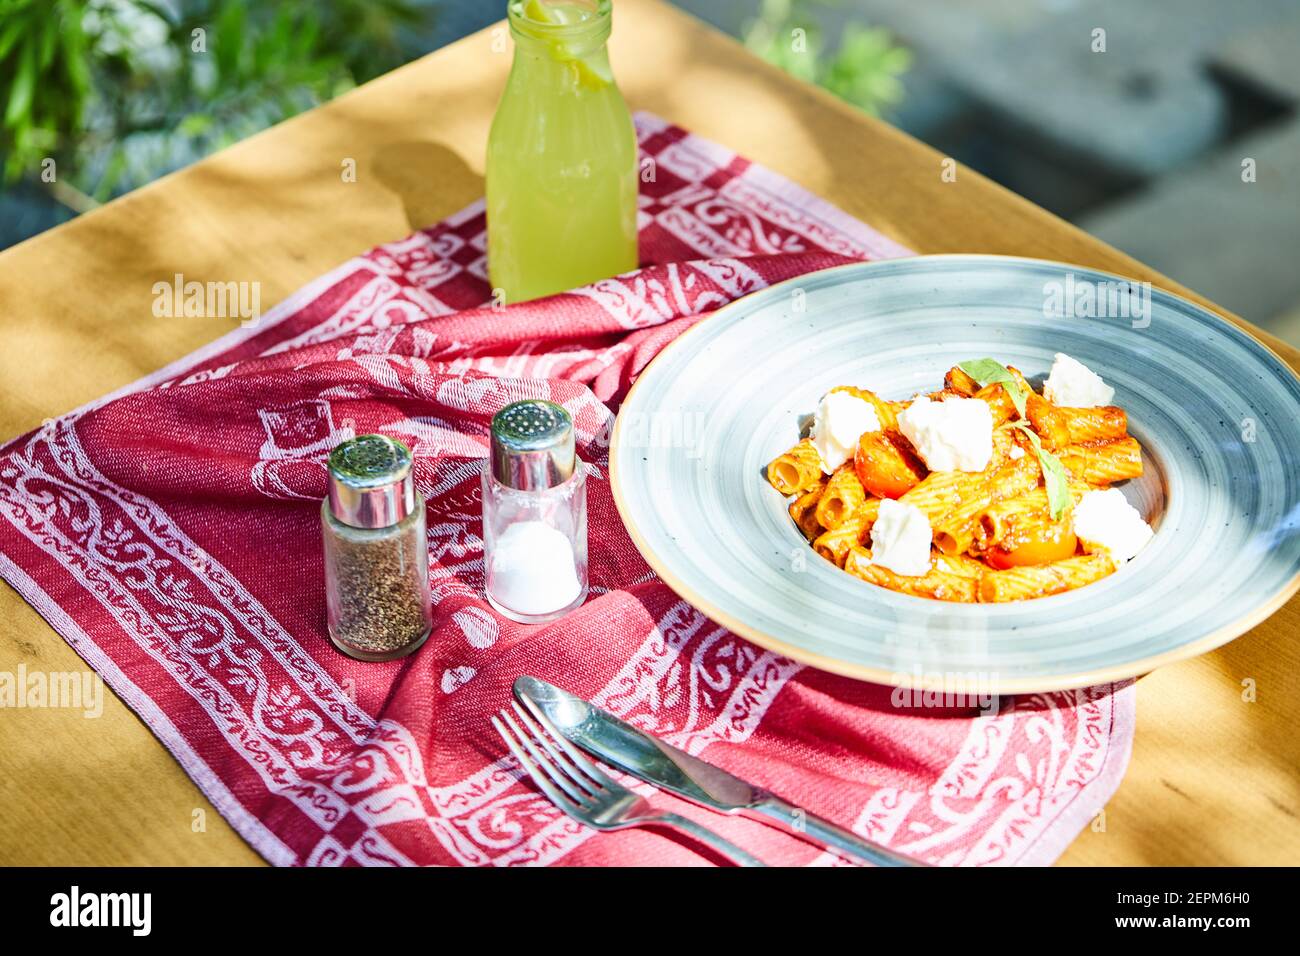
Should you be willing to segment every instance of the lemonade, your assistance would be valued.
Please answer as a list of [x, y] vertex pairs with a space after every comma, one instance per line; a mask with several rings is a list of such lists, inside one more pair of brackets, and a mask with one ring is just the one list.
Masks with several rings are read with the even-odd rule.
[[492, 125], [487, 154], [488, 264], [491, 284], [511, 303], [548, 295], [637, 267], [637, 148], [631, 117], [612, 75], [605, 46], [611, 24], [610, 0], [573, 0], [552, 3], [545, 0], [512, 0], [507, 9], [516, 48], [511, 73]]

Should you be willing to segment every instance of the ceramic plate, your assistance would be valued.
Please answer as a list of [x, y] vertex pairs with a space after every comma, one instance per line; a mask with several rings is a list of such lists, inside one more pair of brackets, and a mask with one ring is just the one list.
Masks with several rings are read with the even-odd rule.
[[[621, 515], [645, 558], [668, 584], [712, 619], [769, 650], [830, 671], [895, 686], [1017, 692], [1071, 688], [1134, 676], [1225, 643], [1264, 619], [1300, 587], [1300, 380], [1265, 346], [1219, 317], [1172, 294], [1152, 289], [1144, 311], [1141, 296], [1110, 295], [1119, 277], [1058, 263], [987, 256], [931, 256], [849, 265], [786, 282], [727, 306], [671, 344], [644, 372], [620, 410], [611, 447], [611, 482]], [[1067, 594], [1018, 603], [959, 605], [902, 595], [858, 580], [814, 554], [786, 514], [787, 501], [762, 478], [766, 463], [791, 445], [822, 394], [835, 384], [856, 383], [895, 400], [938, 389], [946, 370], [959, 361], [987, 356], [1018, 367], [1038, 386], [1061, 350], [1103, 375], [1146, 453], [1146, 475], [1120, 486], [1157, 529], [1147, 549], [1108, 578]], [[1085, 317], [1090, 284], [1112, 317]]]

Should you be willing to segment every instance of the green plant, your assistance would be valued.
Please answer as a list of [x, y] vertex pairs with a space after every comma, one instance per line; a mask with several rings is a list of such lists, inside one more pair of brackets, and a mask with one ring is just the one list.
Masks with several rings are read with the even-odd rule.
[[4, 179], [11, 181], [59, 147], [62, 133], [80, 126], [91, 89], [91, 49], [81, 23], [86, 0], [0, 0], [0, 88], [9, 90], [0, 127], [0, 151], [4, 156]]
[[0, 128], [5, 180], [36, 176], [45, 159], [56, 159], [62, 186], [100, 200], [135, 186], [332, 97], [407, 60], [401, 31], [427, 25], [430, 7], [413, 0], [191, 0], [0, 0], [0, 88], [9, 91]]
[[827, 54], [821, 27], [811, 9], [814, 5], [829, 6], [836, 0], [762, 0], [757, 17], [743, 26], [742, 37], [745, 45], [763, 58], [801, 79], [815, 83], [866, 111], [874, 114], [902, 99], [904, 90], [899, 77], [911, 67], [912, 55], [909, 49], [896, 43], [885, 28], [849, 24], [842, 35], [838, 49]]

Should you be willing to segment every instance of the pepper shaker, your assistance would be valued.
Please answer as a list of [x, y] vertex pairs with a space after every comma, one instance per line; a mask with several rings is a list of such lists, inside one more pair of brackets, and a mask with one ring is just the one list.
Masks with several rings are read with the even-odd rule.
[[568, 412], [557, 404], [542, 400], [524, 400], [503, 407], [491, 422], [491, 451], [481, 476], [487, 601], [501, 614], [520, 623], [537, 624], [556, 620], [583, 604], [588, 591], [585, 475], [576, 456], [573, 422]]
[[340, 443], [328, 458], [328, 496], [322, 503], [328, 631], [333, 644], [346, 654], [364, 661], [388, 661], [412, 653], [424, 643], [431, 630], [425, 503], [414, 487], [412, 453], [403, 443], [378, 435], [365, 435]]

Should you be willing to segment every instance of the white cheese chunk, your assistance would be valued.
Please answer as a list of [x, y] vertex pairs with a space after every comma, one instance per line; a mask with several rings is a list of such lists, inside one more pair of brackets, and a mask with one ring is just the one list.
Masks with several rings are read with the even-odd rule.
[[897, 416], [899, 430], [911, 443], [930, 470], [979, 472], [986, 468], [992, 453], [993, 418], [989, 404], [979, 399], [955, 398], [934, 402], [922, 395]]
[[923, 576], [930, 568], [932, 530], [926, 514], [913, 505], [885, 498], [881, 502], [878, 516], [871, 529], [871, 563], [884, 567], [900, 575], [909, 576]]
[[1044, 397], [1055, 405], [1070, 407], [1093, 407], [1109, 405], [1114, 398], [1114, 389], [1104, 383], [1101, 377], [1078, 361], [1063, 353], [1056, 353], [1054, 363], [1044, 384]]
[[1013, 445], [1008, 452], [1008, 457], [1012, 460], [1018, 460], [1023, 457], [1024, 457], [1025, 453], [1023, 449], [1017, 445]]
[[1121, 491], [1113, 489], [1086, 492], [1074, 509], [1074, 524], [1076, 535], [1087, 544], [1108, 551], [1115, 562], [1124, 562], [1136, 555], [1153, 536], [1153, 531], [1137, 510], [1128, 503]]
[[862, 434], [882, 430], [874, 405], [846, 391], [830, 391], [823, 397], [814, 417], [811, 439], [821, 458], [822, 470], [828, 475], [853, 457]]

